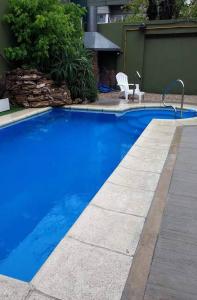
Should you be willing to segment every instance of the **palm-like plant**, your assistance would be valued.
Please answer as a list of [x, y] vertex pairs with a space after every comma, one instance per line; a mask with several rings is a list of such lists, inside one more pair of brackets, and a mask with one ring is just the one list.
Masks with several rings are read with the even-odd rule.
[[58, 83], [66, 82], [71, 93], [72, 99], [80, 98], [83, 100], [94, 100], [97, 96], [96, 81], [93, 72], [91, 55], [90, 52], [80, 45], [77, 50], [69, 53], [64, 54], [60, 57], [56, 59], [56, 63], [53, 65], [51, 73], [52, 78]]

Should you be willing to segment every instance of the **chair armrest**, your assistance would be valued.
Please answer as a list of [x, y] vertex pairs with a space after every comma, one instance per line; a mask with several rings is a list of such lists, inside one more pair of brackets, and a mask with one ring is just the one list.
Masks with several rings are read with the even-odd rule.
[[117, 86], [119, 86], [121, 88], [128, 87], [128, 84], [117, 84]]

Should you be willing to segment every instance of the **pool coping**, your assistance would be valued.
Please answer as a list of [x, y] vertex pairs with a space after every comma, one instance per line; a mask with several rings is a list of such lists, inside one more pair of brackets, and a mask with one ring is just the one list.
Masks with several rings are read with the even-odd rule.
[[[120, 299], [125, 285], [147, 216], [150, 207], [173, 139], [176, 128], [181, 125], [197, 125], [197, 116], [196, 118], [173, 120], [152, 120], [121, 162], [106, 181], [75, 223], [57, 246], [30, 283], [24, 282], [0, 275], [0, 295], [7, 299], [33, 299], [39, 294], [39, 299], [75, 299]], [[52, 108], [45, 108], [22, 111], [0, 117], [0, 126], [7, 125], [49, 110]], [[107, 112], [124, 112], [134, 108], [158, 107], [159, 105], [151, 104], [114, 107], [106, 108], [99, 105], [98, 109], [94, 106], [94, 111]], [[73, 105], [64, 107], [67, 109], [91, 111], [94, 105]], [[120, 197], [119, 188], [128, 199], [123, 199], [126, 205], [122, 207], [113, 199]], [[111, 232], [119, 237], [118, 242], [113, 240]], [[185, 105], [186, 108], [197, 109], [194, 105]], [[140, 208], [135, 201], [136, 196], [141, 204]], [[143, 197], [148, 198], [147, 203], [143, 202]], [[129, 206], [129, 200], [135, 208]]]
[[3, 126], [11, 125], [18, 122], [22, 121], [22, 120], [30, 118], [36, 115], [38, 115], [46, 112], [52, 110], [51, 106], [46, 108], [36, 108], [26, 109], [19, 111], [15, 112], [2, 116], [0, 116], [0, 127], [5, 127]]
[[144, 296], [153, 256], [158, 237], [163, 216], [167, 201], [167, 196], [168, 194], [172, 176], [177, 157], [180, 142], [182, 133], [184, 126], [177, 126], [176, 129], [163, 170], [148, 214], [147, 219], [144, 226], [133, 263], [129, 273], [125, 287], [122, 294], [121, 300], [125, 300], [129, 299], [136, 300], [143, 300]]

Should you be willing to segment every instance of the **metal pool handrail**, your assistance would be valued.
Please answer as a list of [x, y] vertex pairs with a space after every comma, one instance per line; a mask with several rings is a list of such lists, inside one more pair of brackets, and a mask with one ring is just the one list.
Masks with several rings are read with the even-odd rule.
[[183, 80], [179, 79], [175, 79], [177, 80], [174, 80], [164, 88], [161, 100], [164, 106], [167, 107], [172, 107], [175, 111], [176, 113], [176, 107], [175, 107], [172, 105], [167, 105], [165, 102], [165, 97], [168, 92], [169, 94], [169, 92], [177, 83], [181, 84], [182, 88], [181, 106], [180, 111], [181, 109], [181, 117], [182, 117], [184, 101], [185, 90], [185, 86]]
[[135, 93], [136, 87], [136, 85], [135, 85], [138, 80], [140, 81], [140, 84], [142, 79], [142, 78], [138, 70], [136, 70], [134, 78], [134, 82], [133, 97], [133, 102], [134, 100]]

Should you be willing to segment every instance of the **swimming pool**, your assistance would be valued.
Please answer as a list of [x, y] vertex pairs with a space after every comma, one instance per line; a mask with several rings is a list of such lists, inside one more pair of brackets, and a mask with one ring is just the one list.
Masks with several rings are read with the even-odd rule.
[[[176, 116], [172, 110], [160, 109], [140, 109], [120, 114], [72, 111], [61, 109], [55, 109], [48, 112], [1, 129], [0, 134], [0, 163], [1, 167], [0, 180], [0, 273], [16, 278], [27, 281], [31, 279], [75, 221], [101, 186], [116, 167], [145, 128], [153, 118], [169, 119], [178, 118], [179, 112]], [[184, 117], [193, 117], [197, 115], [196, 111], [184, 111]]]

